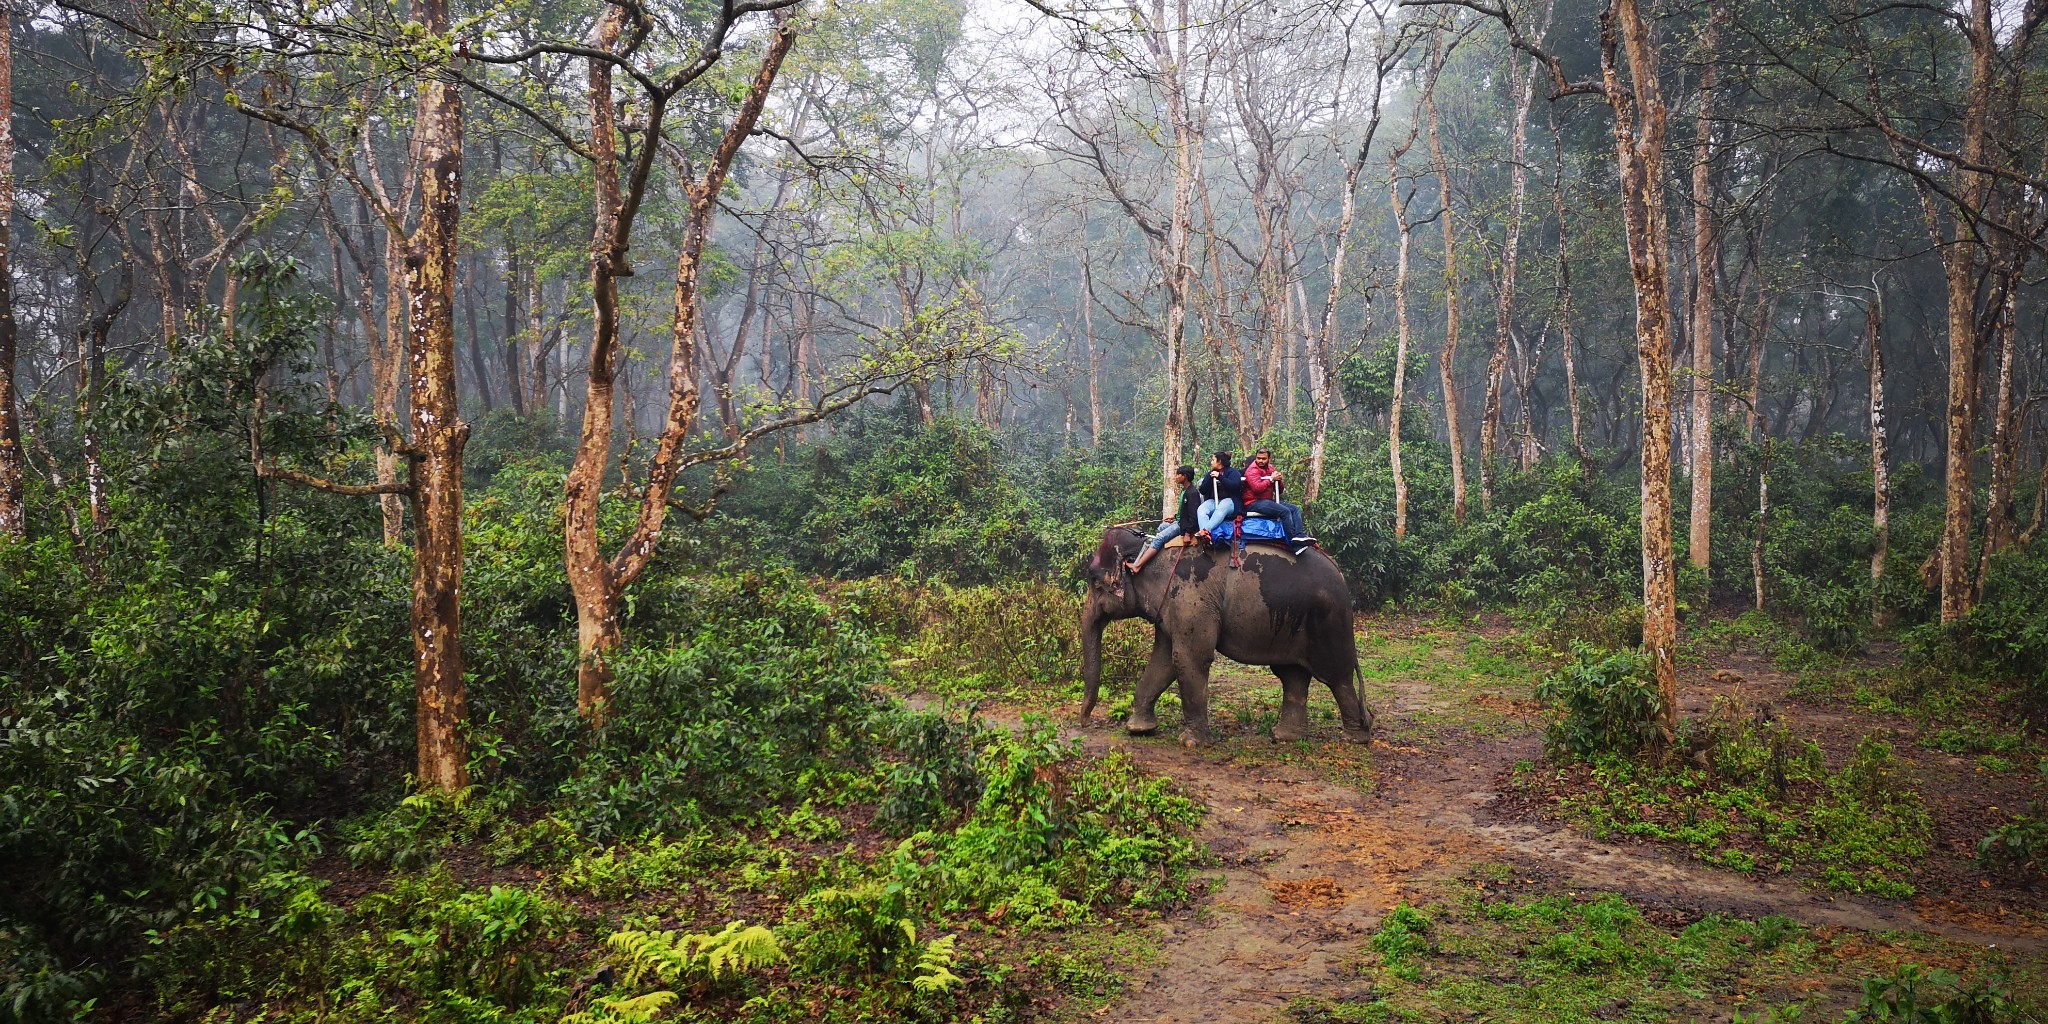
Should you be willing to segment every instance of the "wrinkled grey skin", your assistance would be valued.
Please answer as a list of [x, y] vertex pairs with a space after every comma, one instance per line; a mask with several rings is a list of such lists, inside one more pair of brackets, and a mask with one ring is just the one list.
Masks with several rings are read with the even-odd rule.
[[1273, 734], [1276, 741], [1292, 741], [1308, 735], [1306, 704], [1311, 678], [1324, 681], [1336, 699], [1347, 740], [1368, 743], [1374, 719], [1354, 687], [1358, 663], [1348, 588], [1337, 566], [1318, 549], [1296, 559], [1274, 549], [1252, 546], [1234, 569], [1228, 549], [1187, 548], [1163, 550], [1135, 577], [1123, 565], [1137, 556], [1146, 536], [1126, 526], [1108, 529], [1087, 566], [1089, 585], [1081, 620], [1085, 688], [1081, 719], [1089, 719], [1099, 696], [1102, 633], [1110, 621], [1140, 617], [1155, 625], [1154, 647], [1136, 689], [1126, 731], [1145, 735], [1156, 731], [1155, 701], [1170, 683], [1178, 683], [1185, 725], [1181, 741], [1190, 746], [1213, 742], [1207, 696], [1210, 669], [1217, 653], [1244, 664], [1271, 666], [1283, 687], [1283, 706]]

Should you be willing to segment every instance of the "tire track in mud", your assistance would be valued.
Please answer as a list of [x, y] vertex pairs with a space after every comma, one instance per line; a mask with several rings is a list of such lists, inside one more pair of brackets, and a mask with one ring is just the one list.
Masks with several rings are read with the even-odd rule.
[[[1528, 893], [1556, 891], [1616, 893], [1648, 909], [1690, 918], [1716, 912], [1751, 918], [1777, 913], [1811, 926], [1928, 933], [1970, 943], [2024, 951], [2048, 948], [2048, 937], [1980, 917], [1923, 912], [1912, 906], [1810, 892], [1789, 880], [1752, 878], [1714, 869], [1653, 847], [1607, 844], [1551, 823], [1502, 820], [1491, 813], [1496, 783], [1518, 759], [1536, 757], [1540, 747], [1534, 732], [1450, 749], [1373, 744], [1375, 788], [1370, 794], [1330, 782], [1310, 767], [1284, 763], [1246, 763], [1234, 755], [1271, 747], [1262, 737], [1233, 737], [1206, 751], [1185, 749], [1170, 736], [1130, 737], [1112, 722], [1079, 727], [1069, 715], [1061, 728], [1095, 755], [1121, 750], [1148, 771], [1175, 779], [1210, 809], [1201, 836], [1218, 858], [1221, 881], [1195, 915], [1161, 926], [1161, 962], [1127, 981], [1126, 996], [1101, 1016], [1141, 1024], [1200, 1024], [1274, 1019], [1293, 998], [1364, 999], [1372, 989], [1353, 964], [1386, 912], [1402, 902], [1425, 900], [1433, 883], [1466, 876], [1478, 864], [1508, 865], [1517, 877], [1506, 888]], [[1382, 736], [1431, 704], [1426, 684], [1397, 684], [1393, 702], [1380, 707]], [[1318, 723], [1311, 743], [1341, 743], [1335, 725]]]

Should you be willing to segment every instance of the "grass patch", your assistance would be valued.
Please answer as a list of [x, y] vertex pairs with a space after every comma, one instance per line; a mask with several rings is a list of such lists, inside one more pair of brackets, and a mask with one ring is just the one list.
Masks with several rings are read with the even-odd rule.
[[1828, 771], [1818, 744], [1796, 737], [1783, 724], [1766, 721], [1724, 698], [1706, 719], [1689, 723], [1678, 756], [1665, 760], [1607, 757], [1544, 767], [1517, 767], [1514, 784], [1525, 794], [1603, 839], [1627, 836], [1681, 845], [1705, 862], [1744, 873], [1797, 871], [1812, 875], [1827, 889], [1897, 898], [1911, 897], [1913, 867], [1928, 853], [1933, 825], [1923, 800], [1889, 745], [1867, 736], [1840, 771]]
[[1396, 683], [1426, 686], [1425, 703], [1413, 712], [1409, 726], [1385, 736], [1392, 743], [1422, 743], [1456, 732], [1491, 738], [1511, 735], [1527, 730], [1532, 713], [1526, 698], [1544, 669], [1531, 658], [1526, 646], [1513, 637], [1496, 640], [1468, 632], [1436, 628], [1400, 635], [1366, 631], [1357, 638], [1366, 698], [1383, 705], [1394, 696]]
[[2021, 958], [1937, 940], [1807, 928], [1780, 916], [1748, 920], [1716, 914], [1688, 922], [1648, 912], [1620, 896], [1555, 894], [1507, 900], [1476, 881], [1448, 885], [1434, 903], [1396, 908], [1383, 918], [1378, 932], [1359, 953], [1359, 971], [1372, 982], [1373, 996], [1362, 1001], [1296, 1000], [1289, 1011], [1300, 1024], [1464, 1020], [1569, 1024], [1612, 1021], [1824, 1019], [1862, 1005], [1866, 978], [1884, 985], [1907, 963], [1922, 963], [1990, 982], [2021, 1012], [2042, 1010], [2044, 968], [2038, 957]]

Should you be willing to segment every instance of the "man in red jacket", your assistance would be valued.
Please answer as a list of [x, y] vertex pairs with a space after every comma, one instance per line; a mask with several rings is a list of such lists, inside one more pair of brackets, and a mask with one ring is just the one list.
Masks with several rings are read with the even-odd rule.
[[1300, 507], [1277, 501], [1284, 483], [1281, 474], [1272, 466], [1270, 450], [1261, 449], [1244, 472], [1243, 494], [1246, 512], [1280, 520], [1287, 532], [1296, 555], [1304, 552], [1316, 539], [1307, 535]]

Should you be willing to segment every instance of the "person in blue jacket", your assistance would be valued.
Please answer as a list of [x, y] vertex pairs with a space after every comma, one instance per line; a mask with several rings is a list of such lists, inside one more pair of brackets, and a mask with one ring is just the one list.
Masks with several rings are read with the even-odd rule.
[[1211, 470], [1198, 485], [1198, 492], [1202, 500], [1198, 510], [1198, 536], [1205, 541], [1216, 527], [1235, 516], [1241, 507], [1244, 478], [1241, 471], [1231, 466], [1232, 454], [1225, 450], [1213, 453]]

